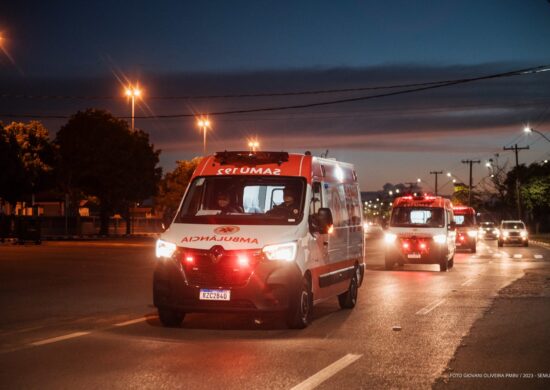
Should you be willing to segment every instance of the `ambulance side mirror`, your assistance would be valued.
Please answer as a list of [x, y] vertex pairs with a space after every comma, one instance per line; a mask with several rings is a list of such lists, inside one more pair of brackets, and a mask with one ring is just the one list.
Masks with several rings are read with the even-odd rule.
[[333, 223], [333, 219], [331, 211], [329, 208], [320, 208], [318, 212], [317, 220], [318, 224], [318, 229], [319, 233], [323, 234], [327, 234], [329, 233], [329, 229], [332, 227]]
[[450, 222], [448, 226], [448, 230], [455, 230], [456, 228], [456, 222], [452, 221], [453, 222]]

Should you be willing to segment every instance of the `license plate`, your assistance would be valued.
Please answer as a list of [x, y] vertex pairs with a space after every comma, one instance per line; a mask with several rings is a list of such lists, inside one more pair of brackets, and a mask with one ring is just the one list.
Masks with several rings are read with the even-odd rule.
[[223, 301], [229, 301], [230, 299], [230, 290], [207, 289], [200, 289], [200, 293], [199, 298], [200, 300]]
[[421, 258], [421, 254], [417, 253], [412, 253], [407, 255], [408, 258], [417, 259]]

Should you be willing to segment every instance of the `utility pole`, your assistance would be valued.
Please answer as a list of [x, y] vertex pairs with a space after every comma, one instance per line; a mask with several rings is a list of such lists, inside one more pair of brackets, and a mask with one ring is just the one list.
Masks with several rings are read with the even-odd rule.
[[515, 151], [516, 174], [516, 194], [518, 219], [522, 220], [521, 198], [520, 192], [519, 169], [519, 159], [518, 152], [521, 150], [528, 150], [529, 146], [522, 147], [518, 147], [517, 143], [516, 145], [515, 143], [514, 147], [504, 147], [503, 150], [506, 151], [511, 151], [511, 150]]
[[431, 174], [435, 175], [435, 196], [439, 195], [438, 194], [438, 175], [444, 173], [441, 171], [430, 171], [430, 175]]
[[462, 163], [467, 164], [469, 164], [469, 189], [468, 202], [468, 206], [471, 207], [472, 193], [472, 189], [473, 175], [472, 173], [473, 169], [473, 164], [479, 164], [481, 160], [462, 160]]

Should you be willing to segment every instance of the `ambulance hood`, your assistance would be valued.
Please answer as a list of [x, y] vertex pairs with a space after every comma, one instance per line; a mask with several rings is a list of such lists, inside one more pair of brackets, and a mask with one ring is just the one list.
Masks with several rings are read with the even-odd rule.
[[161, 235], [161, 239], [170, 242], [174, 243], [179, 247], [198, 249], [209, 249], [218, 244], [227, 250], [258, 249], [267, 245], [284, 243], [294, 241], [300, 238], [299, 233], [299, 225], [282, 226], [278, 225], [224, 225], [202, 224], [184, 224], [174, 223]]

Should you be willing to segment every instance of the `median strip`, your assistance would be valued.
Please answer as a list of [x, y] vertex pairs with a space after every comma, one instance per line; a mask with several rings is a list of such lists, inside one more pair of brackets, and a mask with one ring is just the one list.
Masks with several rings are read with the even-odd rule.
[[359, 359], [364, 355], [360, 354], [348, 354], [343, 357], [315, 374], [299, 384], [292, 388], [291, 390], [305, 390], [314, 389], [322, 383]]

